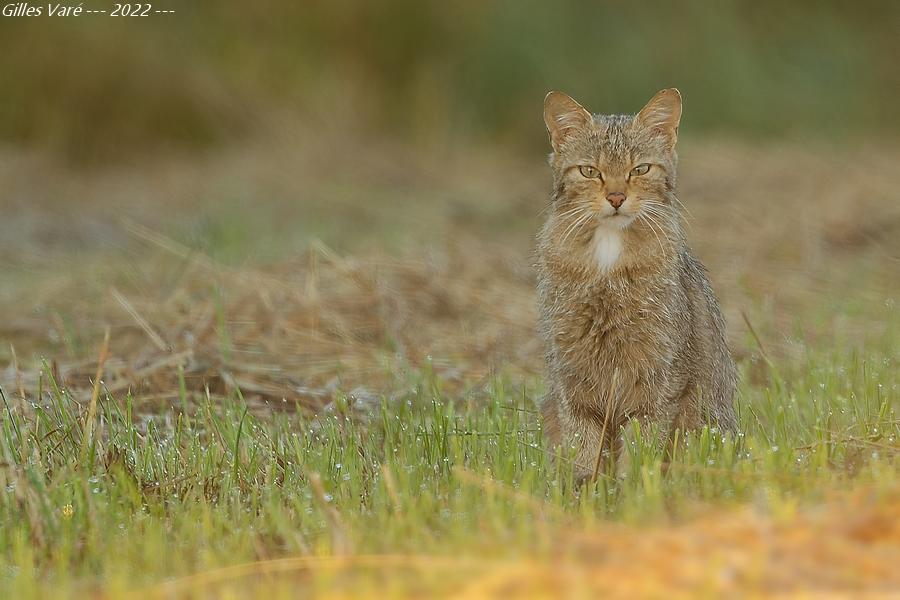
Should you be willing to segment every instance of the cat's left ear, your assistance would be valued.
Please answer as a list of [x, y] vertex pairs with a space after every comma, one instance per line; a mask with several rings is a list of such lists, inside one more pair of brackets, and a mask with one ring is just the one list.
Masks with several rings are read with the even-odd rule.
[[669, 139], [671, 146], [675, 146], [682, 110], [682, 100], [680, 92], [675, 88], [668, 88], [660, 91], [650, 100], [638, 114], [635, 120], [644, 127], [658, 132]]

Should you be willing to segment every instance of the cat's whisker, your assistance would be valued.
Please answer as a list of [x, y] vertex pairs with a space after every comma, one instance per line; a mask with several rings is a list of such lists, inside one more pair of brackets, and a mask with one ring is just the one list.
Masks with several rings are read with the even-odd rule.
[[673, 192], [671, 196], [683, 211], [689, 216], [690, 216], [693, 220], [694, 216], [691, 212]]
[[658, 200], [650, 198], [642, 198], [642, 205], [646, 207], [651, 207], [663, 211], [671, 213], [677, 213], [677, 211], [673, 209], [672, 205], [664, 203]]
[[562, 236], [561, 237], [561, 241], [564, 242], [567, 240], [571, 232], [577, 225], [581, 219], [585, 215], [581, 214], [577, 214], [573, 219], [566, 227]]
[[[644, 199], [644, 203], [648, 205], [652, 205], [658, 208], [662, 208], [670, 215], [665, 218], [671, 218], [672, 214], [682, 223], [692, 228], [692, 223], [688, 219], [685, 213], [691, 214], [678, 199], [674, 194], [672, 196], [684, 210], [679, 210], [670, 203], [664, 203], [654, 199]], [[689, 216], [693, 219], [693, 214]]]
[[581, 215], [573, 225], [567, 237], [570, 237], [580, 230], [581, 228], [595, 218], [595, 215], [593, 211], [588, 211]]
[[661, 214], [669, 208], [655, 200], [644, 199], [641, 203], [640, 209], [643, 211], [654, 211]]
[[[665, 239], [669, 246], [674, 245], [674, 241], [670, 235], [668, 230], [663, 224], [666, 220], [667, 216], [661, 212], [658, 207], [654, 206], [653, 203], [648, 203], [643, 207], [642, 214], [646, 219], [646, 221], [652, 228], [654, 225], [654, 233], [656, 236], [656, 227]], [[661, 244], [661, 248], [664, 252], [664, 249]]]
[[662, 245], [661, 241], [656, 233], [656, 232], [652, 225], [647, 218], [645, 214], [639, 214], [636, 218], [637, 221], [642, 223], [646, 225], [646, 226], [651, 232], [657, 240], [660, 247], [662, 250]]
[[655, 200], [645, 200], [642, 205], [642, 209], [653, 213], [662, 219], [669, 220], [673, 215], [677, 215], [678, 211], [673, 209], [671, 205], [664, 204]]
[[661, 239], [660, 239], [652, 222], [649, 218], [647, 214], [639, 214], [637, 218], [640, 221], [646, 223], [656, 239], [659, 245], [660, 250], [664, 252], [664, 248]]
[[652, 220], [659, 230], [665, 240], [670, 247], [676, 245], [670, 231], [665, 227], [664, 223], [663, 218], [658, 215], [650, 213], [648, 215], [648, 219]]
[[652, 204], [648, 204], [642, 207], [642, 211], [660, 218], [661, 219], [668, 219], [672, 216], [661, 208]]
[[590, 211], [586, 211], [585, 213], [576, 218], [566, 231], [562, 239], [563, 243], [565, 243], [571, 235], [575, 233], [579, 227], [589, 221], [595, 215]]
[[578, 205], [553, 217], [558, 220], [564, 220], [570, 216], [574, 216], [574, 222], [564, 226], [566, 227], [566, 234], [564, 234], [563, 239], [566, 237], [569, 230], [580, 218], [585, 211], [587, 211], [587, 207], [583, 205]]
[[689, 213], [685, 209], [677, 207], [671, 204], [666, 205], [668, 211], [683, 225], [693, 230], [693, 215]]
[[556, 216], [559, 218], [563, 218], [567, 216], [575, 214], [583, 211], [588, 210], [588, 206], [580, 205], [575, 207], [561, 213]]

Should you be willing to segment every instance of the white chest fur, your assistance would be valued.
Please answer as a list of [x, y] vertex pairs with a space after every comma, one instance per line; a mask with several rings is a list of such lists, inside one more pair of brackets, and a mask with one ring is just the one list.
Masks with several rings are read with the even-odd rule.
[[592, 241], [593, 256], [600, 271], [607, 272], [611, 270], [618, 261], [621, 255], [623, 246], [622, 234], [621, 230], [612, 228], [598, 227], [595, 231]]

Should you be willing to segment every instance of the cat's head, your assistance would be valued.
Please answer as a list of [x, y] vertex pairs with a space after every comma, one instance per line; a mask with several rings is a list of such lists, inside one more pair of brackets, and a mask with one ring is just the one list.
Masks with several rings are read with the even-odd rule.
[[677, 160], [675, 149], [682, 105], [680, 92], [673, 88], [660, 91], [634, 116], [610, 115], [593, 115], [564, 93], [551, 91], [545, 98], [544, 117], [553, 151], [550, 160], [554, 181], [554, 198], [548, 225], [558, 244], [583, 245], [607, 233], [659, 241], [661, 250], [663, 240], [672, 241], [671, 229], [677, 225], [674, 190]]

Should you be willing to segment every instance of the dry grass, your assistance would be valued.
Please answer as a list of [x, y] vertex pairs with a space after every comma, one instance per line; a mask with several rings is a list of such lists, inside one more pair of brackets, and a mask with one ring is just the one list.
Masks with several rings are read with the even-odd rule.
[[[394, 366], [421, 368], [426, 362], [464, 389], [499, 367], [519, 375], [540, 373], [540, 345], [535, 336], [530, 245], [546, 193], [540, 164], [524, 165], [493, 157], [420, 158], [391, 147], [358, 157], [351, 170], [334, 157], [350, 144], [339, 144], [313, 156], [282, 142], [187, 166], [161, 165], [134, 171], [86, 175], [63, 172], [35, 183], [33, 162], [22, 158], [1, 176], [14, 210], [2, 229], [11, 275], [0, 332], [31, 368], [38, 353], [52, 360], [63, 381], [87, 397], [95, 343], [107, 325], [114, 331], [106, 382], [110, 391], [139, 390], [144, 401], [167, 405], [177, 394], [181, 367], [190, 392], [224, 394], [238, 385], [252, 401], [297, 403], [314, 410], [331, 401], [336, 390], [356, 389], [361, 399], [391, 390]], [[809, 343], [863, 343], [895, 315], [892, 304], [900, 284], [900, 173], [892, 169], [899, 152], [887, 150], [812, 152], [782, 147], [743, 147], [722, 142], [692, 143], [689, 139], [683, 152], [680, 196], [687, 206], [691, 240], [709, 267], [727, 315], [732, 346], [739, 357], [752, 358], [755, 351], [743, 314], [755, 325], [764, 344], [779, 357], [799, 358]], [[214, 220], [221, 202], [231, 220], [253, 219], [256, 210], [271, 218], [255, 219], [233, 249], [227, 240], [210, 251], [232, 257], [224, 263], [162, 231], [191, 232], [177, 222], [183, 213]], [[285, 240], [264, 260], [234, 258], [256, 250], [269, 238]], [[10, 388], [16, 376], [32, 389], [37, 371], [23, 366], [19, 375], [8, 370], [2, 383]], [[310, 232], [308, 221], [334, 222], [336, 227]], [[246, 198], [277, 198], [251, 210]], [[247, 189], [227, 200], [236, 180]], [[399, 240], [400, 250], [385, 248], [384, 238]]]
[[896, 487], [838, 493], [813, 509], [799, 514], [794, 503], [779, 504], [773, 514], [749, 508], [738, 511], [715, 511], [682, 525], [650, 528], [597, 524], [587, 527], [565, 527], [554, 531], [548, 555], [528, 553], [522, 558], [385, 554], [324, 557], [290, 557], [240, 564], [203, 572], [138, 591], [133, 597], [150, 598], [190, 595], [228, 594], [287, 597], [292, 586], [307, 586], [310, 573], [329, 582], [322, 597], [377, 597], [385, 593], [378, 580], [402, 582], [395, 590], [399, 596], [417, 596], [415, 580], [437, 575], [444, 581], [439, 588], [426, 588], [439, 597], [457, 598], [550, 597], [668, 598], [721, 597], [845, 597], [893, 597], [900, 588], [900, 575], [895, 567], [900, 559], [900, 493]]

